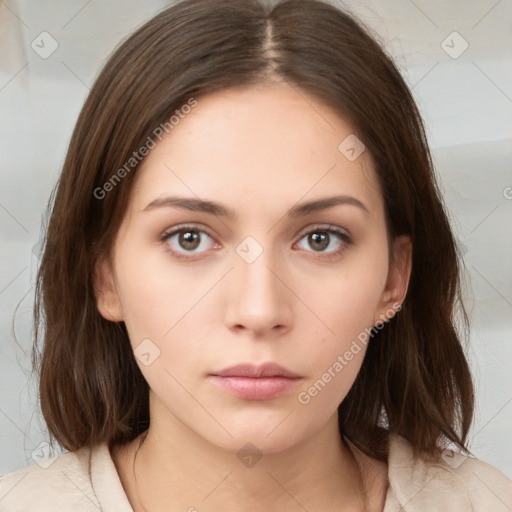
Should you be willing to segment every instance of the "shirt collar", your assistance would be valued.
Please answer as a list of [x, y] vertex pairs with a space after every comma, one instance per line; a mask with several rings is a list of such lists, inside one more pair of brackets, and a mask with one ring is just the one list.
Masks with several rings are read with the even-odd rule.
[[347, 440], [348, 444], [360, 467], [364, 471], [373, 468], [376, 476], [368, 485], [371, 493], [382, 490], [382, 486], [387, 486], [385, 506], [383, 512], [391, 512], [407, 510], [407, 512], [422, 512], [434, 510], [462, 510], [470, 512], [473, 508], [465, 487], [463, 483], [448, 464], [442, 460], [437, 463], [426, 461], [422, 458], [414, 459], [412, 446], [408, 440], [398, 434], [389, 434], [389, 453], [387, 465], [382, 462], [377, 462], [365, 454]]
[[134, 512], [125, 493], [107, 444], [103, 443], [94, 447], [91, 452], [90, 475], [93, 489], [101, 506], [102, 512]]

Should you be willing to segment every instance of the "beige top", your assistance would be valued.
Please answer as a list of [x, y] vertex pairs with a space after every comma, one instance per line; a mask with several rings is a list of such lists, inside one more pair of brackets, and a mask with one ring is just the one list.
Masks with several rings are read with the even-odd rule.
[[[387, 488], [384, 512], [512, 512], [512, 481], [497, 469], [480, 460], [455, 454], [451, 457], [446, 456], [440, 464], [428, 464], [421, 460], [413, 461], [411, 444], [402, 437], [394, 435], [390, 436], [390, 448], [387, 469]], [[34, 465], [0, 477], [0, 512], [115, 512], [133, 512], [123, 488], [107, 445], [102, 443], [91, 450], [85, 448], [58, 456], [51, 464]], [[359, 465], [365, 466], [373, 461], [349, 443]]]

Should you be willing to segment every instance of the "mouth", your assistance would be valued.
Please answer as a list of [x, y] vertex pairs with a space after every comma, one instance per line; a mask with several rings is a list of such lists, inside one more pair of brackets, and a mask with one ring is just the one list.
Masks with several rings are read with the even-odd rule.
[[268, 400], [276, 398], [289, 391], [299, 383], [303, 378], [291, 371], [275, 363], [268, 363], [258, 366], [251, 364], [242, 364], [230, 367], [220, 371], [211, 373], [209, 376], [213, 382], [224, 390], [237, 397], [247, 400]]

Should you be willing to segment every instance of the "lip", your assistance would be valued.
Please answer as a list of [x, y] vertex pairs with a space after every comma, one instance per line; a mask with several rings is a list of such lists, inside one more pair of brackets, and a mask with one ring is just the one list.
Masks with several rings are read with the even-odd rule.
[[239, 398], [247, 400], [268, 400], [276, 398], [289, 391], [303, 378], [300, 376], [276, 363], [266, 363], [259, 366], [251, 364], [241, 364], [210, 374], [211, 381], [223, 389]]
[[244, 363], [233, 366], [217, 372], [213, 372], [212, 375], [223, 377], [251, 377], [255, 378], [268, 377], [276, 377], [299, 378], [300, 376], [280, 365], [273, 362], [269, 362], [260, 365], [256, 365], [249, 363]]

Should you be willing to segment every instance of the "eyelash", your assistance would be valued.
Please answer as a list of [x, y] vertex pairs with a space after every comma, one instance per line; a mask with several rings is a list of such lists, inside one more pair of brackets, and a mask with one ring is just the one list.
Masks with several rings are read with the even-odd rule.
[[[321, 259], [331, 259], [337, 257], [349, 246], [353, 243], [352, 238], [345, 232], [340, 229], [330, 225], [319, 225], [301, 235], [299, 240], [301, 240], [307, 236], [314, 233], [325, 233], [337, 236], [343, 243], [339, 248], [333, 251], [324, 253], [320, 251], [316, 251]], [[173, 250], [166, 242], [175, 235], [183, 232], [192, 231], [196, 231], [205, 234], [213, 240], [213, 237], [206, 231], [197, 225], [183, 225], [166, 232], [160, 238], [161, 242], [165, 243], [167, 249], [175, 257], [180, 260], [189, 261], [195, 259], [183, 254], [185, 253]], [[306, 251], [309, 252], [316, 252], [314, 251]]]

